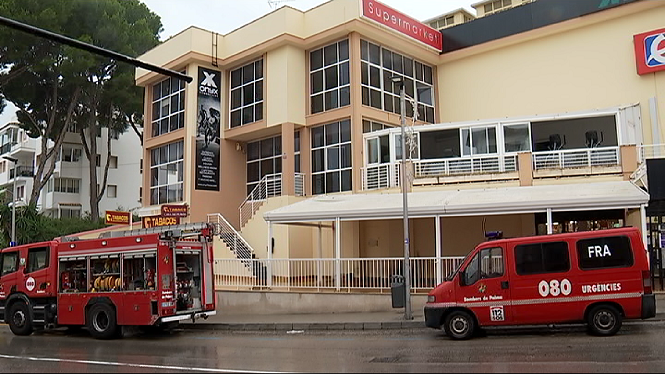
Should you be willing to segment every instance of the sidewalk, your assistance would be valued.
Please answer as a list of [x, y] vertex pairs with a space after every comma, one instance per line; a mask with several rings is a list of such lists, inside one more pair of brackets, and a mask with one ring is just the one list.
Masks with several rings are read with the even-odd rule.
[[[423, 309], [419, 307], [412, 310], [413, 320], [405, 321], [404, 309], [384, 312], [348, 313], [294, 314], [226, 314], [218, 309], [217, 315], [210, 317], [206, 320], [200, 319], [193, 323], [189, 321], [184, 321], [179, 325], [183, 328], [191, 329], [237, 331], [292, 331], [321, 330], [371, 330], [394, 329], [410, 329], [425, 328]], [[656, 293], [657, 314], [655, 318], [648, 321], [665, 321], [665, 293]]]

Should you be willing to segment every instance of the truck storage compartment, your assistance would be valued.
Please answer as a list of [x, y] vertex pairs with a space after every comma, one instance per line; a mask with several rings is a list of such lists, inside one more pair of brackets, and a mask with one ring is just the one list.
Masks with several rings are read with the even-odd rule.
[[176, 250], [176, 293], [177, 295], [176, 304], [178, 312], [182, 311], [201, 310], [201, 252], [190, 250]]

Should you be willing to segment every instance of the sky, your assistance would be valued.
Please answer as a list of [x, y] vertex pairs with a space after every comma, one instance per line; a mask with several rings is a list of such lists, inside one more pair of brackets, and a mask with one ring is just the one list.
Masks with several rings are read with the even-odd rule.
[[[153, 12], [161, 17], [164, 31], [160, 34], [161, 40], [165, 40], [189, 27], [194, 26], [222, 34], [226, 34], [257, 19], [281, 6], [288, 6], [305, 11], [324, 3], [329, 0], [141, 0]], [[475, 15], [475, 11], [470, 5], [480, 0], [381, 0], [380, 2], [420, 21], [432, 18], [463, 7]], [[10, 103], [0, 116], [0, 126], [10, 121], [16, 120], [14, 107]]]

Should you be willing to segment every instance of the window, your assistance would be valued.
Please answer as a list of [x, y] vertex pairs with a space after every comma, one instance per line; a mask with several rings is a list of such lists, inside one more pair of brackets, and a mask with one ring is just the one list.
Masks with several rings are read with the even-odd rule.
[[489, 13], [497, 11], [501, 9], [507, 8], [511, 6], [512, 4], [512, 0], [496, 0], [484, 6], [485, 13]]
[[457, 129], [453, 129], [449, 130], [429, 131], [420, 132], [420, 146], [421, 152], [420, 159], [456, 158], [461, 156], [460, 141], [460, 131]]
[[540, 243], [521, 245], [515, 246], [515, 261], [516, 271], [518, 275], [525, 275], [549, 273], [564, 272], [570, 270], [570, 262], [568, 246], [567, 242], [550, 242], [546, 243]]
[[116, 198], [117, 196], [117, 186], [115, 185], [108, 185], [107, 188], [107, 197], [110, 198]]
[[109, 168], [112, 169], [117, 169], [118, 165], [118, 157], [116, 156], [110, 156], [109, 163]]
[[493, 154], [497, 153], [496, 131], [496, 127], [482, 127], [478, 128], [471, 128], [461, 129], [463, 145], [463, 155], [467, 156], [471, 155], [488, 154]]
[[344, 40], [310, 52], [311, 112], [313, 114], [350, 105], [350, 91], [349, 46], [348, 40]]
[[17, 187], [17, 199], [22, 200], [25, 198], [25, 186], [21, 186]]
[[1, 276], [12, 273], [17, 271], [18, 267], [18, 262], [19, 256], [18, 252], [10, 252], [8, 253], [4, 253], [1, 258], [2, 262], [2, 271], [0, 275]]
[[185, 106], [185, 81], [174, 77], [162, 81], [153, 86], [152, 109], [152, 136], [154, 137], [174, 131], [183, 128], [185, 124], [185, 118], [184, 114]]
[[175, 202], [179, 202], [183, 200], [183, 159], [184, 145], [183, 140], [164, 145], [151, 150], [150, 183], [150, 205], [154, 205]]
[[[250, 194], [258, 184], [261, 179], [267, 175], [278, 174], [282, 173], [282, 140], [281, 136], [265, 139], [247, 144], [247, 193]], [[269, 189], [274, 190], [274, 181], [269, 182]], [[272, 191], [266, 191], [269, 193]]]
[[576, 243], [580, 267], [582, 270], [609, 268], [629, 267], [633, 265], [633, 256], [629, 237], [621, 236], [616, 237], [606, 237], [580, 240]]
[[64, 162], [76, 162], [80, 161], [82, 154], [82, 149], [69, 145], [63, 145], [61, 149], [60, 160]]
[[[369, 42], [361, 40], [361, 66], [362, 100], [364, 105], [398, 114], [400, 113], [400, 86], [392, 81], [390, 77], [399, 76], [404, 80], [405, 94], [409, 100], [417, 100], [418, 119], [430, 123], [434, 123], [434, 101], [433, 68], [427, 65]], [[414, 107], [407, 102], [406, 109], [406, 117], [414, 117]]]
[[480, 251], [469, 264], [464, 273], [464, 285], [471, 285], [482, 279], [498, 278], [504, 275], [504, 268], [503, 249], [498, 247], [496, 248], [487, 248]]
[[49, 247], [41, 247], [39, 248], [30, 248], [28, 252], [28, 263], [27, 272], [30, 273], [42, 269], [47, 268], [49, 264]]
[[517, 125], [507, 125], [503, 127], [504, 135], [505, 152], [512, 152], [531, 151], [531, 138], [528, 124], [519, 124]]
[[230, 128], [235, 127], [262, 120], [263, 118], [263, 88], [264, 82], [263, 63], [263, 59], [261, 59], [231, 71], [230, 76]]
[[101, 165], [101, 155], [97, 154], [95, 157], [95, 162], [97, 167], [100, 167]]
[[311, 129], [312, 169], [312, 184], [313, 194], [336, 193], [334, 192], [349, 191], [352, 189], [351, 170], [352, 163], [351, 146], [351, 126], [350, 119], [313, 128]]
[[363, 133], [368, 133], [378, 131], [385, 129], [395, 127], [381, 123], [367, 120], [363, 120]]
[[301, 143], [300, 145], [301, 140], [300, 131], [296, 131], [294, 134], [294, 152], [295, 172], [300, 174], [301, 170], [301, 149], [300, 151]]
[[49, 180], [47, 188], [47, 192], [72, 193], [80, 193], [80, 185], [81, 181], [80, 179], [66, 178], [53, 178]]
[[60, 211], [60, 218], [81, 218], [81, 210], [79, 209], [65, 209], [61, 208]]

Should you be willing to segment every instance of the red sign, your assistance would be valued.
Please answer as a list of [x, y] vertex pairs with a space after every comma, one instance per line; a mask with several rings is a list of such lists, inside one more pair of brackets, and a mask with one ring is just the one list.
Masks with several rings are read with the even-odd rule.
[[164, 217], [187, 217], [188, 215], [188, 206], [186, 205], [162, 205], [161, 210], [161, 215]]
[[638, 74], [641, 75], [652, 73], [659, 71], [665, 70], [665, 29], [661, 29], [639, 34], [634, 36], [634, 45], [636, 57], [637, 69]]
[[438, 31], [375, 0], [362, 0], [363, 16], [395, 30], [401, 33], [417, 40], [440, 51], [442, 50], [442, 34]]
[[174, 217], [152, 216], [148, 217], [142, 217], [143, 228], [150, 228], [160, 226], [176, 225], [180, 223], [180, 217]]
[[108, 224], [127, 224], [127, 226], [130, 222], [130, 213], [128, 212], [112, 211], [106, 211], [105, 218], [105, 223]]

